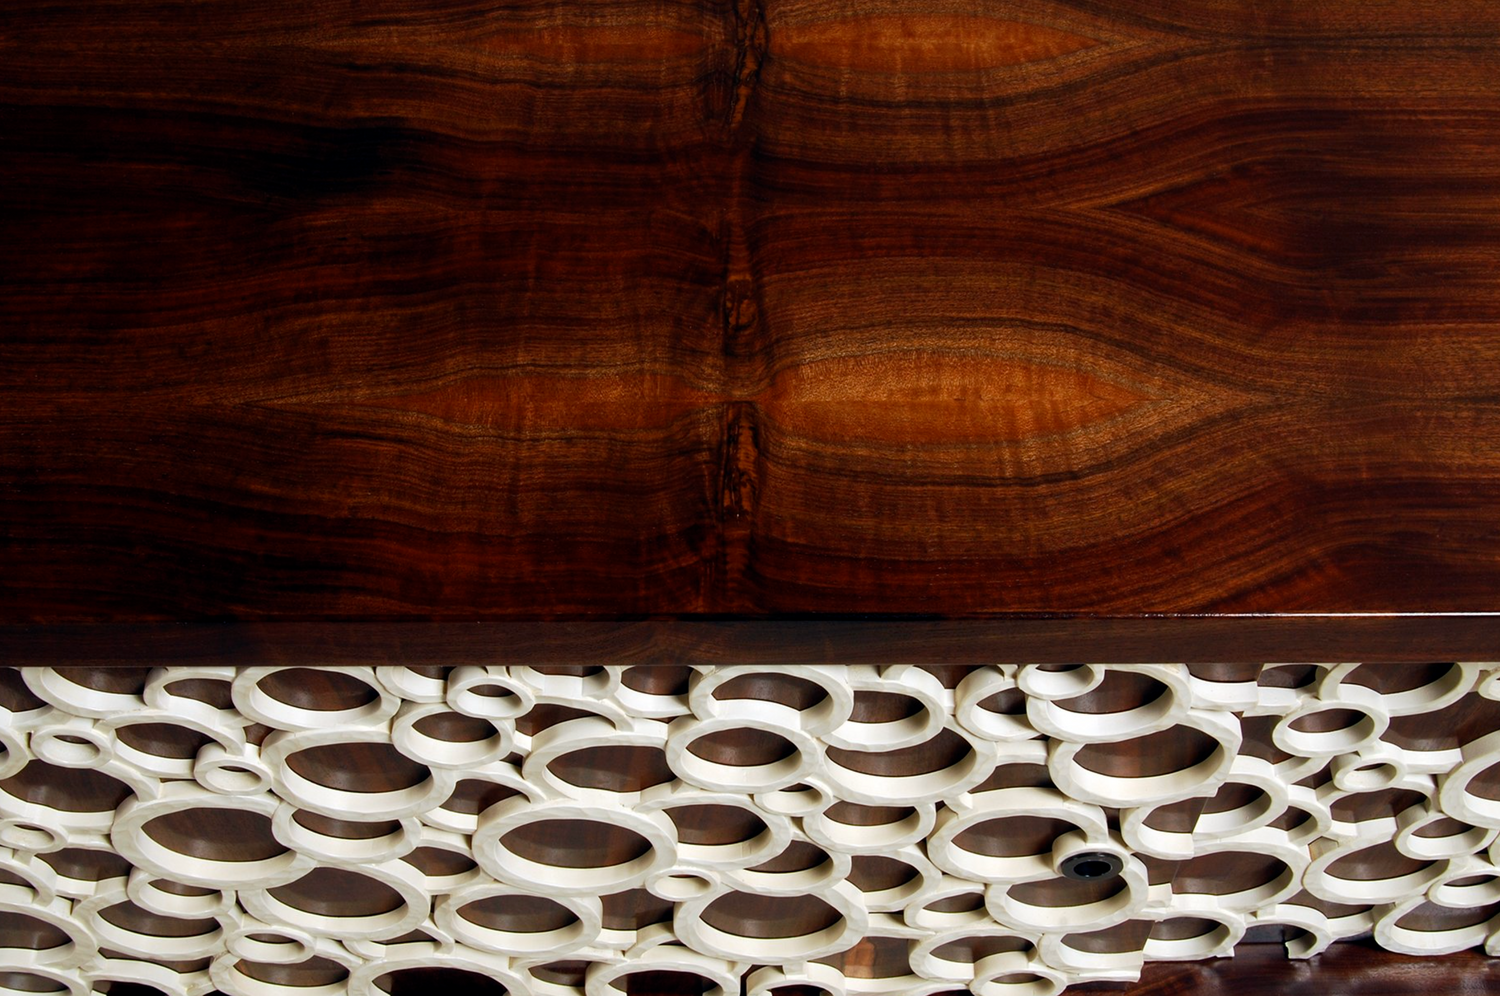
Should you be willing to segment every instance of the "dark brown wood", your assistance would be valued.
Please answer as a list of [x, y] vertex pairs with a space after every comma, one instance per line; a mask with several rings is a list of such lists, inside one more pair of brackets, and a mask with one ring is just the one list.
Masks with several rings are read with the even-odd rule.
[[90, 769], [62, 767], [34, 758], [21, 770], [0, 781], [0, 789], [21, 801], [73, 813], [109, 813], [134, 794], [126, 784], [104, 773]]
[[576, 820], [544, 820], [527, 824], [504, 835], [501, 839], [507, 849], [520, 857], [551, 865], [571, 867], [606, 867], [631, 861], [650, 850], [650, 843], [634, 831], [608, 823]]
[[0, 921], [0, 947], [40, 950], [46, 950], [69, 944], [68, 934], [52, 924], [38, 918], [19, 913], [7, 912]]
[[393, 996], [420, 996], [425, 993], [439, 992], [450, 993], [460, 996], [507, 996], [507, 991], [501, 983], [482, 974], [452, 968], [439, 967], [435, 968], [409, 968], [381, 975], [375, 979], [376, 986]]
[[104, 920], [124, 929], [138, 934], [162, 937], [191, 937], [205, 935], [220, 929], [219, 922], [211, 918], [189, 919], [162, 916], [150, 912], [127, 900], [101, 910], [99, 915]]
[[283, 0], [196, 5], [190, 18], [166, 0], [13, 0], [0, 14], [0, 652], [7, 661], [109, 663], [196, 659], [328, 663], [354, 658], [448, 665], [467, 654], [544, 664], [588, 648], [596, 660], [745, 659], [1307, 659], [1480, 657], [1496, 643], [1500, 572], [1500, 7], [1477, 0], [1376, 3], [1094, 0], [832, 7], [809, 0], [553, 3], [393, 0], [330, 7]]
[[52, 626], [0, 626], [0, 653], [12, 664], [85, 664], [108, 667], [180, 664], [416, 664], [539, 664], [586, 659], [609, 663], [679, 667], [683, 659], [703, 663], [970, 663], [1097, 661], [1121, 663], [1162, 661], [1217, 662], [1228, 656], [1267, 660], [1370, 660], [1417, 663], [1438, 660], [1490, 660], [1500, 642], [1500, 612], [1468, 615], [1060, 617], [948, 620], [870, 616], [856, 618], [493, 622], [349, 621], [75, 624]]
[[288, 849], [274, 838], [270, 819], [262, 814], [236, 809], [196, 809], [157, 817], [144, 825], [144, 832], [168, 850], [198, 858], [222, 861], [251, 861], [267, 859], [285, 853]]
[[[1070, 993], [1100, 992], [1118, 996], [1321, 996], [1332, 992], [1352, 996], [1486, 996], [1500, 991], [1500, 970], [1479, 952], [1465, 952], [1437, 960], [1401, 956], [1361, 944], [1339, 944], [1309, 961], [1289, 961], [1274, 944], [1241, 944], [1233, 958], [1194, 963], [1152, 963], [1145, 966], [1139, 984], [1085, 984], [1068, 989]], [[902, 975], [907, 946], [900, 941], [883, 943], [867, 941], [834, 959], [848, 977], [879, 978]], [[444, 979], [444, 990], [459, 995], [490, 992], [487, 979]], [[659, 996], [680, 991], [674, 987], [641, 985], [628, 990], [636, 996]], [[561, 962], [549, 967], [549, 977], [568, 985], [571, 963]], [[390, 987], [393, 996], [429, 990], [413, 988]], [[966, 955], [970, 952], [946, 951], [945, 956]]]
[[711, 902], [701, 915], [702, 921], [712, 927], [742, 937], [765, 938], [798, 937], [818, 932], [838, 922], [843, 915], [816, 896], [770, 896], [739, 892], [731, 892]]
[[97, 882], [128, 875], [132, 867], [127, 860], [113, 851], [70, 847], [37, 856], [62, 876], [89, 882]]
[[1088, 984], [1070, 988], [1070, 992], [1106, 992], [1116, 996], [1236, 996], [1326, 996], [1331, 993], [1353, 996], [1433, 996], [1451, 994], [1479, 996], [1500, 992], [1500, 969], [1480, 952], [1465, 952], [1438, 959], [1418, 958], [1394, 954], [1363, 943], [1334, 944], [1325, 953], [1307, 961], [1289, 961], [1276, 944], [1241, 944], [1233, 958], [1194, 963], [1153, 963], [1145, 965], [1140, 982], [1132, 985]]
[[354, 871], [319, 866], [294, 882], [267, 890], [268, 894], [291, 908], [323, 916], [344, 917], [374, 916], [400, 908], [404, 902], [397, 891], [384, 883]]
[[639, 930], [652, 924], [670, 921], [673, 916], [674, 908], [672, 903], [653, 896], [644, 889], [638, 888], [601, 897], [604, 927], [609, 930]]

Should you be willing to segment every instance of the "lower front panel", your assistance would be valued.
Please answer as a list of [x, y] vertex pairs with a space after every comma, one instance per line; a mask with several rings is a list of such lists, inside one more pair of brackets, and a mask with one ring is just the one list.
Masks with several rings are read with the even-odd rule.
[[380, 996], [430, 972], [518, 996], [616, 996], [621, 993], [753, 994], [1050, 996], [1073, 982], [1134, 980], [1146, 961], [1219, 958], [1249, 940], [1279, 941], [1299, 959], [1356, 936], [1411, 955], [1500, 949], [1500, 664], [916, 666], [337, 667], [0, 668], [0, 987], [81, 995], [124, 981], [183, 996], [218, 990], [237, 996]]

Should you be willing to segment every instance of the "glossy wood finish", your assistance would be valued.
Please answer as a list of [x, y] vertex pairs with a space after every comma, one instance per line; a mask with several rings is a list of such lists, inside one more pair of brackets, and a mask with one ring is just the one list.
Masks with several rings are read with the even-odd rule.
[[1489, 660], [1500, 643], [1500, 614], [1331, 616], [1315, 614], [1294, 616], [1001, 617], [979, 621], [875, 616], [828, 619], [762, 619], [486, 622], [364, 621], [121, 623], [0, 626], [0, 651], [10, 663], [134, 667], [167, 664], [417, 665], [560, 664], [581, 660], [675, 668], [684, 660], [721, 664], [872, 663], [938, 663], [958, 666], [990, 663], [1106, 661], [1119, 663], [1173, 661], [1216, 663], [1228, 657], [1256, 660], [1378, 660], [1413, 663], [1437, 660]]
[[[187, 653], [297, 658], [299, 646], [381, 644], [363, 625], [410, 621], [386, 653], [424, 660], [425, 623], [880, 614], [984, 621], [937, 642], [939, 656], [1037, 636], [1110, 644], [1118, 616], [1170, 641], [1183, 613], [1299, 650], [1316, 643], [1295, 619], [1241, 625], [1236, 614], [1375, 613], [1381, 618], [1326, 621], [1335, 646], [1374, 632], [1362, 651], [1403, 660], [1409, 623], [1472, 655], [1495, 638], [1494, 603], [1500, 584], [1500, 429], [1494, 387], [1500, 368], [1500, 12], [1491, 3], [1109, 2], [828, 6], [803, 0], [485, 4], [444, 2], [194, 4], [16, 0], [0, 9], [0, 393], [0, 649], [26, 659], [136, 652], [97, 625], [216, 621], [245, 628], [194, 630]], [[611, 660], [697, 645], [754, 656], [758, 643], [831, 640], [831, 630], [626, 628], [594, 632]], [[489, 630], [475, 643], [517, 659], [547, 660], [552, 636]], [[924, 642], [926, 630], [904, 623], [858, 642]]]

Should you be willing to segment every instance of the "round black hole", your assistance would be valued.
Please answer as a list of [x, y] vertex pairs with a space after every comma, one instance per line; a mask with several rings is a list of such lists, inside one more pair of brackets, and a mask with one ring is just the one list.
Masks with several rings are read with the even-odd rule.
[[1123, 867], [1123, 863], [1118, 856], [1105, 852], [1083, 852], [1072, 855], [1064, 860], [1061, 869], [1063, 875], [1069, 879], [1094, 881], [1112, 878], [1118, 875]]

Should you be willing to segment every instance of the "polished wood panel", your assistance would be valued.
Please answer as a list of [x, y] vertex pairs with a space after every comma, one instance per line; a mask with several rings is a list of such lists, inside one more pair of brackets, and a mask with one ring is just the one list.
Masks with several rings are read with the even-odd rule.
[[[0, 522], [0, 646], [9, 658], [124, 662], [143, 651], [101, 626], [213, 621], [247, 628], [145, 632], [185, 653], [320, 663], [310, 644], [378, 643], [364, 623], [789, 617], [860, 613], [999, 621], [1020, 629], [956, 629], [934, 652], [1039, 632], [1108, 644], [1116, 616], [1147, 623], [1143, 640], [1189, 624], [1158, 615], [1218, 616], [1236, 633], [1239, 614], [1377, 613], [1331, 622], [1334, 643], [1374, 634], [1359, 658], [1408, 659], [1421, 628], [1467, 654], [1427, 648], [1416, 660], [1471, 655], [1491, 637], [1500, 580], [1500, 539], [1491, 514], [1500, 467], [1494, 384], [1500, 365], [1500, 77], [1493, 58], [1500, 10], [1476, 0], [1374, 4], [1059, 0], [836, 8], [809, 0], [547, 3], [205, 4], [184, 18], [169, 3], [14, 1], [0, 10], [0, 273]], [[608, 659], [638, 659], [684, 643], [746, 650], [784, 637], [819, 649], [830, 632], [673, 630], [648, 624], [559, 639], [603, 642]], [[1261, 619], [1242, 631], [1328, 659], [1296, 619]], [[404, 662], [447, 664], [419, 628], [382, 651]], [[504, 655], [564, 662], [551, 637], [531, 634]]]

